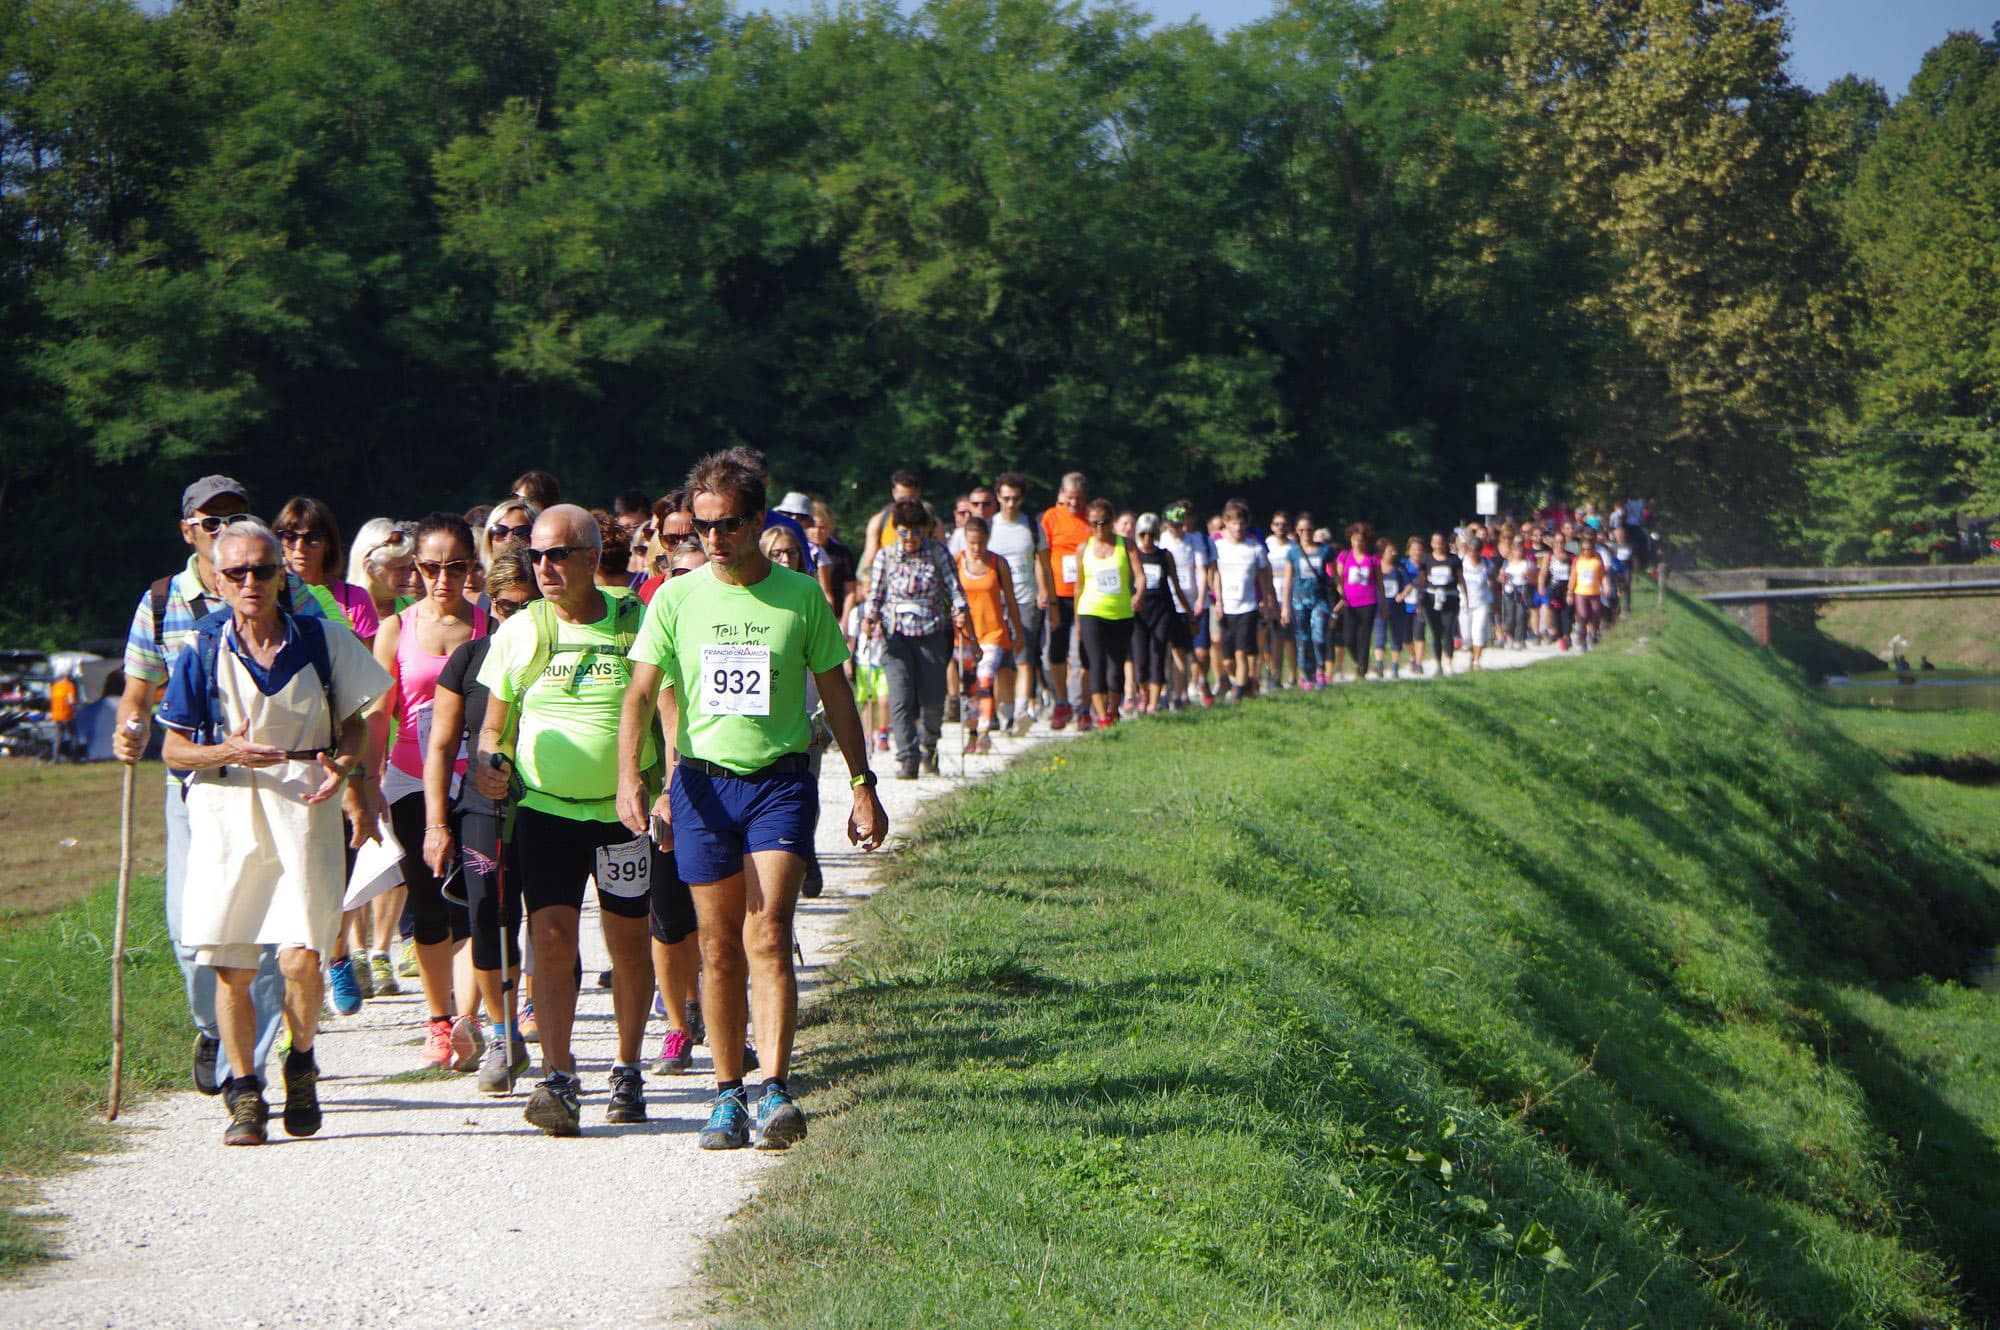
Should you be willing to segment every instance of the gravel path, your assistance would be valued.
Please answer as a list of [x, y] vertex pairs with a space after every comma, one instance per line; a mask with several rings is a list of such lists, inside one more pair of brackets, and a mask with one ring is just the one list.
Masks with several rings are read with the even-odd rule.
[[[287, 1139], [274, 1115], [269, 1148], [224, 1149], [221, 1101], [186, 1092], [143, 1103], [125, 1114], [131, 1146], [45, 1184], [38, 1212], [63, 1222], [62, 1258], [0, 1290], [0, 1325], [48, 1327], [197, 1325], [337, 1327], [658, 1323], [697, 1314], [697, 1257], [782, 1155], [694, 1148], [713, 1083], [705, 1048], [690, 1075], [648, 1079], [649, 1123], [611, 1127], [602, 1121], [614, 1033], [609, 992], [587, 986], [579, 1004], [576, 1052], [585, 1087], [583, 1139], [549, 1139], [520, 1118], [530, 1081], [507, 1099], [478, 1095], [470, 1078], [398, 1080], [417, 1065], [423, 1012], [415, 995], [369, 1001], [354, 1017], [328, 1018], [319, 1045], [326, 1124], [316, 1138]], [[872, 890], [871, 861], [844, 844], [845, 768], [835, 756], [822, 780], [825, 895], [800, 903], [801, 987], [809, 993], [842, 949], [845, 914]], [[907, 831], [921, 806], [960, 785], [960, 728], [947, 726], [943, 777], [880, 785], [894, 830]], [[1049, 735], [1040, 728], [1026, 741], [1001, 740], [995, 756], [966, 760], [966, 779], [986, 776]], [[606, 962], [591, 903], [583, 923], [586, 985]], [[1492, 665], [1502, 669], [1552, 658], [1554, 652], [1492, 652]], [[653, 1021], [646, 1053], [654, 1055], [664, 1024]], [[796, 1060], [810, 1090], [810, 1049]]]

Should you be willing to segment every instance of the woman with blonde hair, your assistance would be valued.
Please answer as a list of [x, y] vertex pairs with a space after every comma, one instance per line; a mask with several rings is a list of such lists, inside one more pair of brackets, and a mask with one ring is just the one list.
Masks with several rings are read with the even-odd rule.
[[511, 496], [492, 505], [484, 520], [475, 530], [477, 555], [482, 568], [490, 571], [494, 558], [506, 549], [528, 547], [533, 525], [540, 515], [542, 509], [531, 501], [515, 496]]

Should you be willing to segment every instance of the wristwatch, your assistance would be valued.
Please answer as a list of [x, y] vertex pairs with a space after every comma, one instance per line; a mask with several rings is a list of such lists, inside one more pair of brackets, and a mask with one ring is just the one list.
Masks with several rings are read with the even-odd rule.
[[870, 769], [850, 778], [851, 788], [858, 790], [866, 788], [871, 790], [877, 786], [877, 775]]

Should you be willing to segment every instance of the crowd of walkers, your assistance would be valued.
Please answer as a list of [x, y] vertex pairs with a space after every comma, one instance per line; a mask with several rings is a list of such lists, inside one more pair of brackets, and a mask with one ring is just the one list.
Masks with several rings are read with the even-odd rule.
[[[870, 757], [892, 752], [898, 779], [938, 774], [944, 723], [962, 719], [966, 754], [991, 753], [997, 737], [1087, 727], [1282, 689], [1479, 670], [1488, 650], [1591, 650], [1648, 564], [1647, 508], [1635, 498], [1389, 540], [1364, 522], [1329, 530], [1305, 512], [1254, 515], [1236, 499], [1203, 520], [1185, 499], [1152, 511], [1120, 510], [1071, 472], [1038, 515], [1019, 473], [971, 488], [944, 513], [901, 471], [853, 552], [826, 504], [792, 491], [771, 507], [763, 457], [739, 448], [701, 458], [673, 494], [622, 493], [598, 510], [563, 502], [553, 476], [529, 471], [498, 502], [410, 521], [373, 517], [348, 537], [328, 505], [301, 495], [261, 520], [241, 483], [208, 475], [185, 488], [178, 517], [190, 559], [140, 595], [127, 640], [117, 753], [138, 761], [155, 717], [165, 732], [168, 926], [187, 981], [197, 1089], [224, 1097], [229, 1145], [267, 1140], [264, 1067], [281, 1057], [284, 1129], [297, 1137], [319, 1130], [318, 1026], [413, 982], [426, 1008], [422, 1065], [474, 1073], [478, 1091], [507, 1096], [541, 1053], [525, 1117], [553, 1136], [581, 1132], [583, 1087], [572, 1048], [585, 892], [598, 903], [616, 1030], [605, 1122], [645, 1122], [644, 1044], [650, 1019], [664, 1024], [654, 1075], [686, 1075], [705, 1044], [717, 1086], [701, 1147], [782, 1149], [806, 1133], [788, 1084], [797, 1001], [792, 932], [797, 897], [821, 890], [814, 845], [822, 758], [837, 748], [850, 776], [849, 841], [871, 850], [888, 834]], [[378, 840], [392, 871], [369, 873], [366, 851]], [[744, 1077], [762, 1070], [754, 1111]]]

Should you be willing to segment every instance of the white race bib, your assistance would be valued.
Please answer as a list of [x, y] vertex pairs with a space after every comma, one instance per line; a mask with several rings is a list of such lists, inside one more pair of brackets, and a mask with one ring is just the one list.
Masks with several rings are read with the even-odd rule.
[[1398, 595], [1400, 587], [1398, 580], [1394, 575], [1385, 573], [1383, 577], [1383, 593], [1386, 597], [1393, 598]]
[[1155, 564], [1144, 564], [1145, 584], [1148, 591], [1156, 590], [1161, 584], [1163, 577], [1163, 569], [1161, 565]]
[[1347, 582], [1349, 586], [1361, 586], [1367, 584], [1370, 579], [1367, 566], [1363, 563], [1352, 563], [1348, 565]]
[[1078, 569], [1078, 557], [1074, 554], [1068, 554], [1061, 557], [1061, 575], [1059, 580], [1065, 584], [1074, 585], [1077, 579]]
[[1116, 564], [1108, 566], [1100, 566], [1093, 569], [1091, 575], [1092, 590], [1101, 595], [1115, 596], [1121, 592], [1123, 584], [1120, 568]]
[[701, 649], [700, 705], [703, 715], [769, 716], [771, 701], [769, 647], [749, 645], [742, 646], [704, 645]]
[[598, 889], [609, 895], [627, 899], [644, 898], [650, 890], [652, 845], [650, 837], [643, 835], [631, 841], [601, 847], [596, 850], [595, 879]]
[[1449, 565], [1437, 564], [1430, 567], [1427, 575], [1430, 585], [1434, 587], [1442, 587], [1450, 585], [1454, 579], [1452, 571]]

